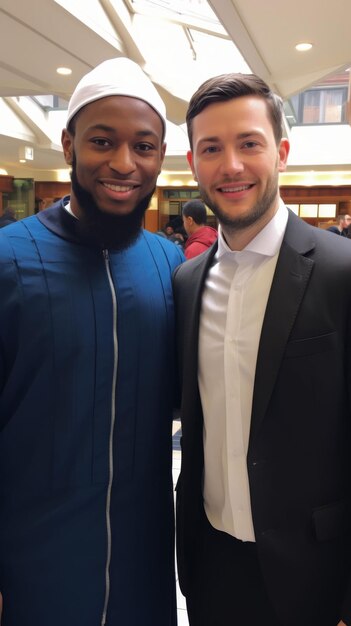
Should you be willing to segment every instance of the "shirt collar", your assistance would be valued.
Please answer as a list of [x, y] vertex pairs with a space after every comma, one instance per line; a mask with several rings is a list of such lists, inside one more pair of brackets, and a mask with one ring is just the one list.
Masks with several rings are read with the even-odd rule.
[[78, 219], [76, 215], [73, 212], [71, 208], [70, 201], [69, 201], [63, 205], [65, 210], [72, 216], [76, 219]]
[[221, 227], [218, 228], [218, 249], [216, 255], [217, 259], [228, 253], [234, 256], [238, 256], [243, 252], [251, 252], [265, 256], [273, 257], [280, 249], [287, 225], [288, 217], [288, 210], [280, 197], [278, 209], [275, 214], [265, 227], [252, 239], [242, 251], [232, 251], [229, 247], [224, 238]]

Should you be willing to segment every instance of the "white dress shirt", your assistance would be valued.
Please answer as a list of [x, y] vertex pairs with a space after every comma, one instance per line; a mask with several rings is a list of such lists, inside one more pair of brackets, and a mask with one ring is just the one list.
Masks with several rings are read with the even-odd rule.
[[70, 201], [68, 203], [63, 205], [65, 210], [71, 215], [77, 219], [78, 219], [76, 215], [73, 212], [71, 208]]
[[241, 251], [231, 251], [219, 231], [218, 249], [207, 277], [202, 300], [199, 333], [199, 386], [204, 418], [204, 429], [203, 433], [205, 466], [203, 491], [205, 511], [212, 526], [219, 530], [224, 531], [244, 541], [255, 541], [252, 518], [247, 465], [247, 457], [256, 364], [260, 336], [266, 307], [279, 252], [287, 224], [288, 212], [281, 200], [278, 210], [272, 219], [258, 235]]

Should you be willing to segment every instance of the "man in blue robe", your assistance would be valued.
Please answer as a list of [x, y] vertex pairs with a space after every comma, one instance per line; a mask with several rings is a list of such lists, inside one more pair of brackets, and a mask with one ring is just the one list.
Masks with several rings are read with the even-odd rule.
[[45, 211], [2, 229], [0, 239], [0, 587], [3, 597], [2, 626], [176, 626], [173, 532], [174, 528], [171, 456], [172, 395], [174, 386], [173, 353], [174, 344], [171, 272], [184, 258], [176, 245], [141, 229], [142, 218], [151, 198], [164, 157], [165, 107], [153, 85], [137, 65], [126, 59], [110, 59], [81, 79], [69, 103], [67, 125], [61, 136], [66, 163], [72, 165], [72, 194]]

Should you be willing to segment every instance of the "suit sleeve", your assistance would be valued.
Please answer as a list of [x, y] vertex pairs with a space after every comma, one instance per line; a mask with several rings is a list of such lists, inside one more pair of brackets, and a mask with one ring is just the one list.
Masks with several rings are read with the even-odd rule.
[[[349, 418], [351, 421], [351, 304], [349, 308], [348, 321], [347, 345], [346, 352], [347, 381], [348, 401], [349, 405], [348, 408]], [[341, 618], [347, 626], [351, 626], [351, 571], [349, 571], [349, 576], [346, 594], [345, 594]], [[349, 500], [350, 504], [349, 509], [349, 515], [347, 532], [349, 537], [351, 537], [351, 474], [349, 477]]]

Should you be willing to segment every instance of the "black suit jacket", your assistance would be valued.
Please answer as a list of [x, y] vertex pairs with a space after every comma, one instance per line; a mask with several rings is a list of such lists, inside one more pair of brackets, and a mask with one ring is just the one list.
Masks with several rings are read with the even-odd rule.
[[[331, 234], [310, 226], [290, 212], [269, 296], [260, 339], [255, 379], [249, 446], [247, 460], [253, 520], [259, 557], [269, 595], [282, 624], [286, 626], [335, 626], [343, 615], [345, 620], [351, 619], [351, 599], [349, 577], [351, 568], [350, 545], [351, 441], [350, 407], [351, 377], [351, 246], [348, 239], [337, 241]], [[184, 596], [189, 593], [201, 544], [199, 529], [203, 512], [202, 488], [203, 466], [203, 419], [197, 379], [198, 335], [202, 288], [217, 248], [216, 243], [209, 251], [177, 268], [174, 279], [178, 333], [180, 375], [182, 387], [182, 466], [177, 490], [178, 564], [180, 583]]]

